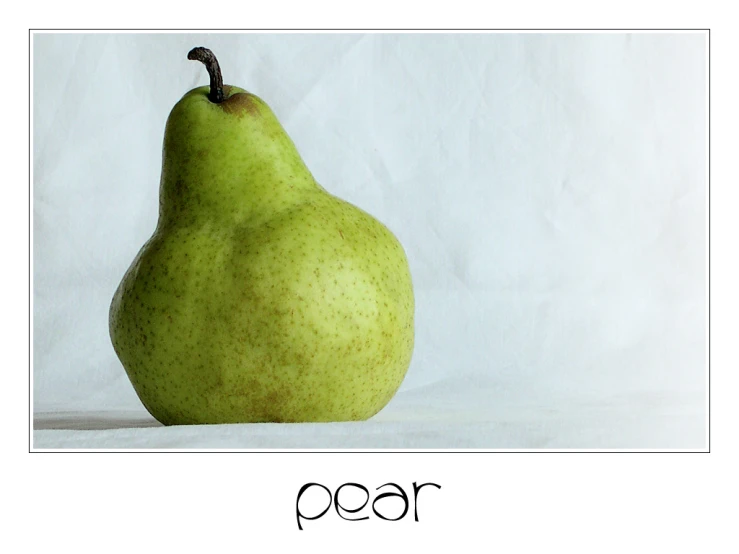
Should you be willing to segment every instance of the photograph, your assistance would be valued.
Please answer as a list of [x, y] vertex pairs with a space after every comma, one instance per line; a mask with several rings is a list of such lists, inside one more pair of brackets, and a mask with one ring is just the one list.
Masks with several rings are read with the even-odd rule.
[[[31, 449], [35, 451], [454, 451], [630, 451], [709, 452], [708, 286], [709, 40], [708, 30], [304, 31], [30, 31], [31, 305]], [[430, 503], [437, 492], [431, 485], [420, 495]]]

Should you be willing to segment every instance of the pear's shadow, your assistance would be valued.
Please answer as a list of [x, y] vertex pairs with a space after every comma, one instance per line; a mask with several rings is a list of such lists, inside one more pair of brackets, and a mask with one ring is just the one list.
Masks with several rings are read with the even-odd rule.
[[43, 412], [34, 414], [33, 430], [106, 430], [136, 428], [143, 428], [162, 427], [163, 425], [150, 416], [143, 415], [139, 412]]

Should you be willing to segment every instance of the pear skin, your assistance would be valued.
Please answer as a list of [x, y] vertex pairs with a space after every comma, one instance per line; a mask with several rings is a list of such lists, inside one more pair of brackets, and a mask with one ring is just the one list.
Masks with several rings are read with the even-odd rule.
[[410, 365], [414, 344], [414, 298], [409, 264], [401, 244], [383, 224], [362, 210], [330, 194], [315, 181], [288, 135], [264, 100], [240, 88], [222, 85], [215, 57], [205, 49], [194, 49], [189, 56], [207, 64], [212, 86], [190, 90], [172, 109], [165, 127], [158, 224], [150, 240], [142, 247], [118, 286], [110, 308], [109, 327], [112, 344], [138, 396], [150, 414], [165, 425], [265, 422], [320, 422], [366, 420], [383, 408], [397, 391]]

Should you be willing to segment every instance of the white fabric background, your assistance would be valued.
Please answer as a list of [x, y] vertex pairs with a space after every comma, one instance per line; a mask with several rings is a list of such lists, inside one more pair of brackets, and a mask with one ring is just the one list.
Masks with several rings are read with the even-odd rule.
[[[88, 34], [36, 35], [33, 40], [33, 384], [35, 448], [691, 448], [706, 447], [706, 37], [701, 34], [256, 34]], [[125, 270], [156, 225], [162, 136], [169, 109], [188, 89], [208, 83], [203, 65], [185, 59], [190, 47], [209, 46], [219, 58], [226, 83], [244, 87], [265, 99], [285, 126], [317, 180], [331, 192], [367, 210], [388, 225], [403, 243], [410, 261], [416, 293], [416, 346], [412, 364], [400, 392], [382, 413], [363, 423], [162, 427], [141, 406], [109, 342], [107, 320], [109, 302]]]

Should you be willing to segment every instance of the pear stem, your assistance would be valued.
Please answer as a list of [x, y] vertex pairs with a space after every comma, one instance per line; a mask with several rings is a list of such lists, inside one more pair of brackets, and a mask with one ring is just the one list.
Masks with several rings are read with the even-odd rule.
[[220, 103], [224, 101], [223, 82], [220, 66], [215, 56], [211, 50], [203, 47], [195, 47], [188, 54], [188, 59], [202, 62], [206, 66], [210, 79], [210, 93], [208, 97], [211, 102]]

